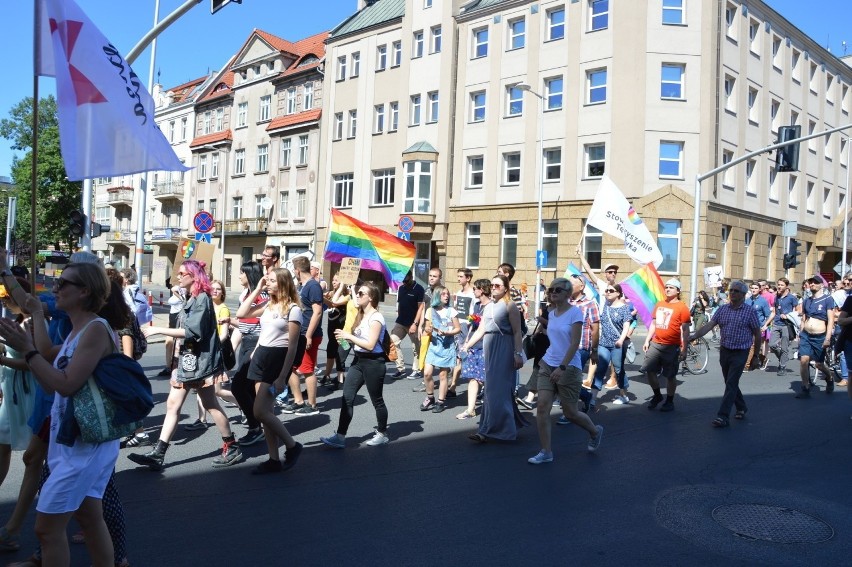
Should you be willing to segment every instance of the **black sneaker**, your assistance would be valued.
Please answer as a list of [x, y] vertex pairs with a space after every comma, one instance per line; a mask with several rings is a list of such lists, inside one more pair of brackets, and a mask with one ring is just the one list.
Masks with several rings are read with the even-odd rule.
[[834, 392], [835, 386], [835, 382], [832, 380], [830, 380], [826, 382], [825, 392], [826, 394], [830, 394]]
[[146, 466], [153, 471], [162, 471], [164, 467], [164, 459], [165, 453], [154, 448], [149, 452], [145, 454], [129, 454], [128, 458], [132, 461], [140, 465]]
[[142, 434], [131, 434], [124, 438], [120, 443], [120, 447], [123, 448], [127, 447], [134, 448], [132, 447], [150, 446], [153, 444], [148, 434], [143, 432]]
[[258, 427], [259, 428], [249, 429], [246, 435], [238, 439], [238, 444], [241, 446], [249, 446], [254, 444], [264, 439], [265, 437], [262, 428]]
[[277, 473], [282, 471], [282, 467], [281, 462], [276, 460], [268, 459], [268, 460], [255, 467], [251, 472], [252, 475], [260, 475], [273, 473]]
[[312, 406], [305, 403], [301, 408], [295, 411], [295, 414], [301, 416], [309, 416], [316, 415], [320, 413], [317, 406]]
[[300, 404], [298, 403], [292, 402], [282, 406], [282, 412], [286, 414], [294, 414], [299, 410], [305, 407], [307, 404], [304, 402]]
[[516, 400], [517, 404], [522, 407], [528, 410], [531, 410], [535, 408], [535, 403], [533, 402], [529, 402], [522, 398], [518, 397]]
[[398, 379], [402, 378], [406, 376], [406, 372], [403, 370], [399, 370], [393, 374], [391, 378]]
[[284, 461], [281, 465], [282, 471], [289, 470], [295, 466], [303, 449], [303, 445], [297, 441], [293, 448], [286, 449], [284, 457], [285, 457]]
[[675, 410], [674, 405], [672, 400], [666, 400], [664, 404], [661, 406], [659, 411], [664, 412], [670, 412]]
[[173, 371], [169, 368], [165, 368], [159, 372], [156, 376], [159, 377], [170, 377]]
[[433, 408], [432, 409], [432, 413], [439, 413], [443, 412], [446, 408], [446, 406], [444, 402], [438, 401], [439, 402], [435, 403]]
[[661, 401], [663, 401], [664, 397], [660, 394], [655, 394], [649, 402], [647, 406], [648, 410], [654, 410]]
[[221, 455], [220, 455], [213, 459], [212, 463], [212, 467], [217, 468], [227, 467], [237, 463], [241, 459], [242, 455], [239, 445], [235, 442], [228, 443], [224, 443]]
[[449, 398], [457, 398], [458, 394], [457, 393], [454, 389], [451, 389], [447, 391], [446, 397]]

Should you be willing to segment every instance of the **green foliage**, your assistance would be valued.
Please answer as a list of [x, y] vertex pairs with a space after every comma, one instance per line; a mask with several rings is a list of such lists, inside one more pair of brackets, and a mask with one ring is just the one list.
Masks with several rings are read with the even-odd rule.
[[[61, 156], [56, 102], [53, 95], [39, 100], [39, 137], [36, 192], [37, 242], [38, 248], [43, 248], [52, 243], [59, 248], [59, 242], [68, 242], [68, 211], [79, 208], [82, 187], [80, 182], [71, 182], [67, 180], [63, 161]], [[12, 166], [12, 177], [17, 197], [17, 221], [14, 235], [19, 242], [30, 243], [33, 226], [31, 214], [32, 162], [32, 130], [33, 98], [28, 96], [10, 110], [9, 117], [0, 120], [0, 136], [12, 142], [11, 149], [25, 152], [22, 158], [15, 157]], [[6, 208], [0, 209], [0, 226], [5, 226]]]

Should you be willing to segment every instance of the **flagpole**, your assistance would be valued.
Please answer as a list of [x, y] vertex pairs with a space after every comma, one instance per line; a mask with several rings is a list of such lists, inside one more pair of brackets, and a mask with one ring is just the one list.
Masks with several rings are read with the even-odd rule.
[[34, 26], [33, 93], [32, 143], [31, 182], [31, 261], [30, 282], [31, 288], [35, 293], [36, 287], [36, 276], [38, 272], [36, 235], [38, 223], [36, 214], [37, 184], [38, 143], [39, 123], [39, 85], [38, 66], [41, 55], [41, 40], [40, 35], [41, 13], [40, 0], [34, 0]]

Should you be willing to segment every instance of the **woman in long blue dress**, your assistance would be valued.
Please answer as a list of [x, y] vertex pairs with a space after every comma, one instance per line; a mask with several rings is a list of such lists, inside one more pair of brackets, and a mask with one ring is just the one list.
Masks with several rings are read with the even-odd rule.
[[492, 302], [485, 306], [479, 328], [475, 334], [467, 341], [463, 348], [467, 350], [479, 341], [484, 339], [485, 372], [487, 385], [484, 396], [483, 410], [478, 432], [468, 436], [472, 440], [483, 444], [488, 438], [510, 441], [516, 440], [519, 428], [529, 425], [518, 410], [514, 400], [515, 372], [523, 366], [522, 351], [521, 315], [508, 293], [509, 283], [505, 276], [497, 275], [491, 279], [491, 294]]

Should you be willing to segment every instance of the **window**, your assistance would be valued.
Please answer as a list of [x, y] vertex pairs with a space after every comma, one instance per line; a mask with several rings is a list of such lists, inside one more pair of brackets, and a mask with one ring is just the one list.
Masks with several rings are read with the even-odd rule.
[[357, 110], [350, 110], [348, 114], [349, 121], [348, 136], [350, 139], [355, 137], [357, 132]]
[[814, 182], [807, 182], [806, 188], [806, 209], [808, 213], [815, 213], [815, 199]]
[[219, 152], [214, 152], [211, 156], [211, 172], [210, 176], [212, 180], [218, 178], [219, 160]]
[[681, 231], [681, 220], [675, 220], [659, 219], [658, 224], [658, 246], [663, 257], [663, 261], [658, 268], [658, 272], [663, 273], [679, 273], [679, 256], [681, 247], [680, 243]]
[[819, 79], [818, 67], [816, 63], [811, 62], [810, 66], [809, 79], [809, 88], [811, 92], [816, 94], [818, 92], [819, 84], [818, 77]]
[[302, 110], [309, 110], [313, 108], [313, 83], [305, 83], [303, 90], [303, 101]]
[[392, 56], [391, 67], [397, 67], [401, 65], [402, 55], [401, 41], [396, 41], [392, 43]]
[[782, 39], [778, 36], [774, 35], [772, 41], [772, 56], [773, 66], [776, 70], [781, 71], [782, 67], [782, 58], [783, 50], [781, 49], [782, 45]]
[[347, 174], [333, 175], [333, 199], [334, 207], [339, 208], [350, 208], [352, 204], [354, 185], [354, 178], [353, 174], [349, 173]]
[[257, 151], [257, 165], [256, 172], [264, 172], [268, 171], [268, 144], [263, 144], [258, 146]]
[[770, 109], [771, 129], [773, 132], [777, 132], [779, 127], [779, 119], [780, 101], [772, 99], [770, 105]]
[[171, 121], [170, 120], [168, 129], [169, 135], [169, 141], [170, 143], [174, 143], [175, 128], [175, 121]]
[[289, 191], [281, 191], [279, 195], [279, 217], [286, 220], [289, 216]]
[[413, 32], [412, 56], [411, 54], [412, 59], [419, 58], [423, 56], [424, 44], [424, 34], [422, 30]]
[[546, 148], [543, 153], [544, 165], [544, 182], [553, 182], [561, 180], [561, 148]]
[[511, 222], [501, 222], [501, 262], [515, 265], [517, 261], [518, 223], [513, 221]]
[[420, 124], [421, 118], [421, 95], [412, 95], [410, 98], [410, 120], [409, 124], [412, 126], [416, 126]]
[[774, 274], [774, 260], [776, 239], [776, 235], [768, 235], [767, 246], [767, 264], [766, 271], [767, 277], [772, 281]]
[[484, 158], [481, 154], [477, 156], [472, 156], [468, 157], [468, 175], [467, 188], [481, 188], [483, 184], [484, 166]]
[[520, 116], [523, 112], [523, 99], [524, 91], [516, 86], [506, 87], [506, 116]]
[[471, 111], [470, 122], [480, 122], [485, 120], [486, 106], [486, 95], [485, 91], [479, 91], [471, 93]]
[[725, 105], [725, 110], [735, 114], [736, 112], [736, 96], [735, 89], [736, 79], [730, 75], [725, 75], [724, 83]]
[[239, 149], [234, 151], [234, 175], [243, 175], [245, 172], [245, 149]]
[[848, 166], [848, 157], [847, 146], [848, 138], [841, 136], [840, 139], [840, 149], [839, 153], [841, 166], [845, 168]]
[[754, 230], [745, 230], [744, 235], [744, 256], [743, 275], [747, 278], [751, 279], [752, 254], [753, 256], [752, 244], [754, 237]]
[[308, 161], [309, 151], [309, 138], [307, 134], [299, 136], [299, 146], [298, 165], [302, 166], [307, 165]]
[[297, 189], [296, 194], [297, 198], [296, 207], [296, 213], [295, 217], [298, 219], [304, 219], [306, 212], [306, 189]]
[[824, 155], [825, 159], [829, 161], [833, 159], [833, 149], [832, 145], [831, 140], [832, 135], [829, 133], [824, 135]]
[[439, 94], [436, 90], [431, 92], [427, 93], [428, 107], [428, 114], [427, 123], [434, 123], [438, 121], [439, 111]]
[[215, 127], [217, 132], [224, 130], [224, 109], [219, 107], [216, 111], [216, 116]]
[[746, 160], [746, 194], [752, 196], [757, 196], [757, 187], [758, 177], [755, 173], [755, 167], [756, 163], [755, 160]]
[[602, 231], [591, 225], [585, 224], [586, 228], [582, 250], [590, 267], [595, 270], [600, 270], [602, 262]]
[[521, 156], [520, 152], [508, 152], [503, 154], [503, 185], [517, 185], [520, 183], [521, 167]]
[[441, 26], [436, 26], [431, 28], [430, 49], [430, 53], [440, 53], [442, 48], [442, 30]]
[[773, 164], [769, 166], [768, 170], [769, 172], [769, 199], [773, 202], [778, 203], [779, 199], [778, 184], [778, 179], [777, 172]]
[[[723, 187], [733, 190], [735, 181], [735, 167], [727, 168], [723, 173]], [[722, 150], [722, 164], [724, 165], [730, 163], [733, 159], [734, 155], [733, 151], [727, 150]]]
[[522, 49], [525, 45], [525, 19], [524, 17], [513, 19], [508, 21], [507, 26], [508, 33], [507, 44], [507, 50]]
[[828, 188], [824, 188], [823, 193], [822, 213], [825, 218], [831, 218], [832, 214], [831, 206], [830, 202], [831, 190]]
[[556, 269], [557, 265], [558, 235], [558, 221], [542, 221], [542, 247], [547, 254], [547, 264], [543, 267], [546, 269]]
[[731, 226], [726, 225], [721, 226], [721, 263], [724, 273], [730, 273], [729, 258], [729, 238], [731, 230]]
[[432, 162], [424, 161], [412, 161], [405, 163], [405, 196], [403, 206], [403, 212], [410, 213], [427, 213], [431, 212]]
[[271, 110], [271, 95], [267, 95], [260, 97], [259, 117], [259, 121], [266, 121], [270, 120]]
[[395, 101], [390, 103], [389, 104], [389, 117], [388, 132], [393, 132], [398, 130], [399, 116], [399, 103]]
[[289, 115], [296, 113], [296, 91], [295, 87], [292, 87], [287, 90], [286, 95], [286, 101], [285, 114]]
[[373, 133], [378, 134], [382, 133], [384, 131], [385, 121], [385, 104], [381, 104], [374, 107], [374, 126]]
[[735, 41], [737, 38], [737, 23], [736, 19], [737, 9], [736, 5], [728, 3], [725, 9], [725, 17], [726, 33], [727, 37]]
[[790, 116], [790, 125], [797, 125], [799, 121], [799, 113], [795, 111], [791, 111]]
[[395, 171], [392, 167], [391, 169], [373, 170], [373, 192], [372, 205], [393, 205], [395, 198], [394, 194], [395, 190]]
[[465, 228], [465, 265], [469, 268], [479, 268], [480, 244], [480, 223], [466, 223]]
[[751, 19], [749, 22], [749, 44], [750, 52], [758, 56], [759, 58], [760, 52], [760, 24], [757, 20]]
[[797, 176], [793, 175], [790, 175], [788, 181], [788, 207], [794, 209], [798, 209], [798, 194], [796, 184], [797, 186]]
[[845, 194], [838, 191], [838, 199], [837, 210], [844, 210], [845, 206]]
[[209, 204], [209, 211], [212, 217], [215, 219], [217, 215], [217, 199], [210, 199]]
[[232, 202], [232, 219], [238, 219], [242, 218], [243, 212], [243, 197], [233, 197]]
[[565, 32], [565, 10], [563, 6], [558, 8], [551, 9], [546, 12], [546, 41], [551, 41], [563, 39]]
[[849, 111], [850, 102], [849, 89], [848, 85], [842, 85], [841, 90], [841, 107], [843, 114], [848, 115]]
[[181, 127], [180, 125], [181, 131], [181, 137], [181, 141], [186, 141], [187, 135], [187, 119], [188, 118], [184, 117], [181, 120]]
[[684, 178], [682, 169], [683, 157], [683, 149], [684, 143], [675, 141], [661, 141], [659, 147], [659, 178], [676, 178], [680, 179]]
[[488, 34], [489, 32], [487, 27], [483, 28], [479, 28], [472, 31], [473, 37], [471, 58], [480, 58], [488, 56]]
[[589, 0], [589, 31], [596, 31], [606, 29], [608, 25], [609, 0]]
[[563, 79], [560, 75], [560, 77], [545, 79], [545, 110], [557, 110], [563, 108], [563, 90], [564, 88]]
[[386, 69], [387, 65], [387, 48], [386, 44], [382, 44], [377, 47], [377, 52], [376, 71], [382, 71]]
[[351, 67], [350, 78], [354, 78], [359, 76], [360, 72], [360, 52], [353, 52], [350, 57]]
[[338, 140], [342, 139], [343, 135], [343, 112], [334, 113], [333, 140]]
[[426, 9], [431, 8], [433, 4], [433, 0], [424, 0], [424, 9]]
[[801, 51], [794, 48], [791, 53], [791, 72], [793, 80], [800, 83], [801, 77], [801, 69], [800, 65], [801, 59]]
[[207, 178], [207, 156], [206, 155], [199, 157], [199, 164], [197, 180], [203, 180]]
[[757, 89], [749, 86], [748, 91], [748, 96], [747, 100], [748, 106], [748, 114], [749, 122], [756, 124], [759, 122], [759, 114], [760, 110], [759, 99], [759, 93]]
[[833, 87], [834, 77], [830, 73], [826, 73], [825, 88], [825, 94], [826, 102], [833, 105], [834, 103], [834, 91]]
[[685, 64], [663, 63], [661, 69], [661, 98], [666, 99], [671, 99], [684, 100], [684, 82]]
[[337, 60], [338, 65], [337, 68], [338, 69], [337, 76], [337, 81], [342, 81], [346, 79], [347, 71], [347, 58], [344, 54], [344, 56], [339, 56]]
[[684, 4], [685, 0], [662, 0], [662, 23], [665, 25], [684, 25], [685, 23]]
[[265, 212], [263, 208], [263, 199], [266, 197], [263, 195], [255, 195], [255, 217], [260, 218], [265, 216]]
[[[809, 153], [810, 152], [815, 154], [817, 151], [817, 138], [812, 138], [807, 141]], [[816, 122], [808, 119], [808, 135], [814, 135], [816, 128]]]
[[247, 118], [248, 102], [242, 102], [237, 104], [237, 127], [245, 127], [247, 124]]
[[607, 84], [607, 69], [598, 69], [596, 70], [587, 71], [586, 75], [587, 91], [588, 95], [587, 100], [588, 104], [606, 103], [607, 92], [606, 94]]
[[605, 171], [605, 144], [587, 144], [584, 148], [586, 166], [585, 171], [585, 179], [601, 178]]
[[210, 111], [206, 111], [203, 116], [203, 134], [209, 134], [211, 131], [211, 126], [212, 116]]

